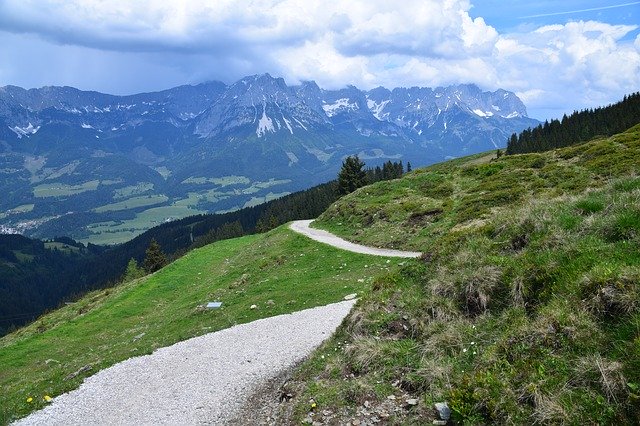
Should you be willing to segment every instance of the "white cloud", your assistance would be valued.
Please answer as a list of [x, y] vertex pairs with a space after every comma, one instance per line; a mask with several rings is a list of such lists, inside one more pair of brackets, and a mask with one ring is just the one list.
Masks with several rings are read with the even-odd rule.
[[[500, 34], [480, 17], [474, 19], [468, 14], [472, 4], [466, 0], [406, 0], [402, 2], [383, 0], [255, 0], [251, 1], [217, 0], [166, 1], [84, 0], [5, 0], [0, 3], [0, 47], [6, 58], [34, 48], [46, 54], [31, 55], [24, 65], [30, 67], [28, 71], [20, 70], [20, 61], [4, 61], [0, 66], [1, 84], [12, 76], [28, 75], [35, 82], [27, 85], [72, 83], [72, 77], [94, 82], [96, 90], [113, 84], [113, 70], [124, 74], [131, 63], [134, 69], [123, 80], [132, 88], [138, 83], [141, 90], [166, 87], [180, 81], [189, 83], [211, 78], [231, 82], [247, 74], [266, 72], [285, 77], [289, 83], [312, 79], [323, 87], [332, 88], [352, 84], [362, 87], [433, 86], [460, 83], [476, 83], [486, 89], [504, 88], [518, 92], [533, 111], [547, 108], [564, 111], [611, 102], [640, 87], [640, 35], [630, 42], [622, 40], [638, 27], [590, 21], [545, 26], [511, 34]], [[94, 62], [80, 70], [77, 59], [85, 55]], [[38, 81], [35, 70], [45, 70]]]
[[[640, 87], [640, 53], [632, 44], [619, 41], [627, 34], [636, 28], [632, 26], [613, 25], [590, 21], [586, 22], [571, 22], [564, 25], [545, 26], [529, 33], [502, 36], [496, 47], [496, 64], [502, 71], [496, 82], [499, 85], [507, 85], [523, 93], [536, 93], [535, 97], [529, 97], [528, 105], [534, 108], [543, 108], [548, 104], [567, 110], [590, 107], [617, 100], [624, 95]], [[539, 96], [543, 92], [547, 96]]]

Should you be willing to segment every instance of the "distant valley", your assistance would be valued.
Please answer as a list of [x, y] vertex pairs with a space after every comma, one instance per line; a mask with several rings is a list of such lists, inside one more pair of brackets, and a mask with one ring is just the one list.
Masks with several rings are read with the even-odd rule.
[[367, 92], [351, 86], [341, 90], [323, 90], [312, 81], [289, 87], [284, 80], [267, 74], [246, 77], [231, 85], [214, 82], [128, 96], [116, 96], [64, 87], [47, 87], [27, 90], [10, 85], [0, 89], [0, 231], [44, 238], [65, 235], [86, 243], [111, 244], [123, 242], [160, 223], [200, 213], [228, 211], [255, 205], [334, 178], [345, 155], [358, 154], [370, 167], [388, 160], [410, 162], [416, 166], [505, 146], [509, 135], [539, 123], [528, 117], [525, 106], [515, 94], [503, 90], [484, 92], [472, 84], [437, 88], [378, 88]]

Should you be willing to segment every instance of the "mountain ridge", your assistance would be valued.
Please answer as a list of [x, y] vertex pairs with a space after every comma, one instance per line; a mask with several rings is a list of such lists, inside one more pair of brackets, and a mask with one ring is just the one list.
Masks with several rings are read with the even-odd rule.
[[440, 88], [376, 89], [366, 92], [352, 85], [338, 90], [324, 90], [312, 81], [289, 86], [284, 79], [258, 73], [228, 85], [216, 81], [171, 88], [163, 91], [121, 96], [54, 86], [28, 90], [9, 85], [0, 89], [0, 190], [6, 195], [0, 202], [0, 227], [4, 229], [26, 229], [25, 234], [43, 239], [65, 234], [85, 242], [114, 243], [125, 241], [156, 224], [204, 212], [224, 212], [255, 204], [334, 179], [344, 157], [357, 154], [372, 167], [389, 160], [410, 162], [416, 167], [449, 158], [504, 146], [510, 134], [539, 123], [526, 117], [526, 108], [514, 93], [504, 91], [486, 92], [470, 84]]

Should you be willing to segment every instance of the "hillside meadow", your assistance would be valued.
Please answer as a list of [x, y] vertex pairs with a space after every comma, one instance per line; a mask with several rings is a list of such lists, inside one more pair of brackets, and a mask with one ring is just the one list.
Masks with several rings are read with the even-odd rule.
[[[53, 397], [78, 387], [85, 377], [127, 358], [150, 353], [154, 350], [192, 337], [262, 318], [341, 301], [345, 295], [364, 292], [378, 273], [396, 269], [400, 261], [344, 252], [316, 242], [294, 233], [284, 226], [268, 233], [222, 241], [194, 250], [152, 275], [108, 289], [97, 291], [40, 318], [32, 324], [0, 339], [0, 386], [3, 390], [0, 396], [0, 423], [7, 423], [43, 406], [45, 395]], [[206, 310], [201, 307], [209, 301], [223, 301], [222, 309]]]
[[[340, 333], [320, 350], [286, 387], [297, 395], [295, 409], [280, 412], [290, 419], [332, 423], [351, 419], [389, 421], [395, 424], [424, 424], [434, 418], [433, 403], [447, 401], [454, 421], [460, 424], [638, 424], [640, 420], [640, 288], [640, 125], [624, 133], [545, 153], [496, 157], [496, 152], [468, 157], [417, 170], [401, 179], [364, 187], [334, 203], [315, 224], [354, 241], [373, 245], [422, 251], [424, 256], [396, 271], [380, 275], [347, 319]], [[311, 410], [308, 401], [313, 399], [317, 405]]]

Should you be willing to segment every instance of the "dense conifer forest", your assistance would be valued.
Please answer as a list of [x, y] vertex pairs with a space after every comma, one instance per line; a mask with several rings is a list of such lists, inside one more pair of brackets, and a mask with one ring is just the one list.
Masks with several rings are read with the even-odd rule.
[[513, 134], [508, 142], [506, 154], [519, 154], [546, 151], [588, 141], [597, 137], [608, 136], [622, 132], [636, 124], [640, 123], [640, 91], [626, 96], [618, 103], [603, 107], [575, 112], [569, 116], [564, 115], [561, 120], [555, 119], [544, 123], [532, 129], [527, 129], [518, 135]]
[[[128, 242], [114, 247], [106, 247], [90, 244], [86, 246], [66, 237], [57, 238], [52, 241], [33, 240], [19, 235], [0, 235], [0, 336], [35, 319], [45, 311], [53, 309], [66, 302], [70, 302], [88, 291], [115, 285], [127, 277], [127, 267], [133, 259], [136, 265], [143, 265], [150, 246], [154, 240], [170, 262], [194, 248], [201, 247], [216, 241], [266, 231], [293, 220], [315, 218], [340, 197], [337, 179], [260, 205], [224, 214], [210, 214], [193, 216], [154, 227]], [[360, 185], [401, 177], [405, 169], [402, 163], [388, 161], [379, 167], [363, 169], [366, 179]]]

